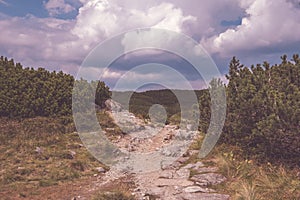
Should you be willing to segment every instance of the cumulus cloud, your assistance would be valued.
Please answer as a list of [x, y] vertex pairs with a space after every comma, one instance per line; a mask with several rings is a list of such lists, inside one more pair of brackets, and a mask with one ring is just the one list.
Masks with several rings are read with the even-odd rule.
[[[200, 57], [198, 56], [206, 57], [206, 55], [202, 48], [200, 47], [196, 41], [191, 38], [189, 39], [185, 36], [176, 33], [176, 31], [166, 31], [163, 29], [156, 28], [158, 29], [147, 29], [129, 32], [125, 34], [121, 42], [124, 48], [124, 52], [129, 52], [133, 49], [143, 49], [140, 51], [135, 51], [125, 56], [125, 59], [129, 59], [136, 56], [158, 56], [161, 61], [165, 59], [180, 60], [177, 56], [173, 56], [165, 54], [161, 57], [158, 55], [164, 54], [161, 52], [168, 51], [174, 54], [178, 53], [195, 57]], [[152, 47], [149, 49], [144, 49], [145, 47], [147, 48]]]
[[242, 24], [235, 28], [231, 28], [215, 36], [202, 40], [202, 44], [213, 53], [219, 53], [225, 56], [241, 51], [257, 51], [258, 49], [273, 48], [280, 46], [285, 46], [287, 49], [291, 43], [300, 42], [300, 20], [300, 10], [294, 6], [294, 4], [289, 1], [283, 0], [274, 1], [262, 0], [243, 0], [241, 3], [241, 7], [245, 7], [246, 16], [242, 20]]
[[67, 3], [63, 0], [50, 0], [44, 4], [45, 7], [49, 13], [50, 16], [54, 16], [71, 12], [75, 10], [75, 8], [71, 5]]
[[26, 65], [50, 67], [55, 68], [65, 66], [79, 66], [82, 61], [92, 48], [104, 40], [118, 33], [140, 27], [158, 27], [172, 29], [178, 31], [182, 31], [185, 22], [195, 22], [195, 17], [188, 15], [184, 15], [181, 9], [170, 3], [159, 2], [149, 4], [145, 7], [146, 3], [140, 4], [144, 7], [135, 6], [131, 3], [124, 7], [116, 1], [96, 0], [79, 0], [83, 4], [79, 11], [78, 16], [73, 20], [68, 20], [56, 19], [55, 15], [72, 11], [74, 8], [62, 0], [51, 0], [44, 4], [53, 17], [47, 18], [38, 18], [34, 16], [27, 15], [26, 17], [3, 17], [0, 20], [0, 25], [2, 29], [0, 41], [2, 54], [12, 57]]
[[182, 31], [183, 24], [188, 21], [194, 21], [197, 19], [190, 15], [185, 16], [180, 8], [175, 7], [172, 3], [162, 3], [143, 10], [125, 7], [123, 7], [113, 1], [101, 0], [92, 0], [85, 2], [84, 6], [79, 9], [79, 13], [77, 17], [76, 24], [72, 32], [80, 38], [89, 38], [91, 42], [98, 41], [112, 36], [112, 35], [136, 28], [147, 27], [153, 27], [169, 29], [180, 32]]

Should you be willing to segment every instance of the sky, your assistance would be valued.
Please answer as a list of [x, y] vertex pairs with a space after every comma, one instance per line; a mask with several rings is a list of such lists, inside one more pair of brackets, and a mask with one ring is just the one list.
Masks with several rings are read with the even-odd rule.
[[[76, 76], [80, 65], [93, 49], [102, 42], [122, 33], [138, 28], [158, 28], [167, 29], [190, 37], [201, 45], [214, 61], [222, 76], [228, 72], [228, 66], [231, 59], [234, 55], [244, 64], [248, 66], [266, 61], [273, 63], [279, 63], [281, 55], [286, 54], [291, 57], [295, 53], [300, 53], [300, 0], [213, 0], [149, 0], [145, 1], [137, 0], [9, 0], [0, 0], [0, 54], [21, 63], [27, 67], [43, 67], [49, 70], [63, 71]], [[165, 52], [160, 52], [160, 56], [153, 56], [153, 52], [145, 52], [138, 56], [131, 56], [130, 59], [124, 56], [113, 62], [119, 66], [112, 69], [114, 73], [106, 74], [105, 78], [110, 86], [123, 74], [118, 72], [128, 71], [128, 66], [134, 66], [151, 62], [157, 62], [180, 69], [180, 73], [187, 74], [195, 87], [201, 88], [201, 80], [195, 81], [194, 73], [189, 64], [183, 59]], [[161, 39], [162, 46], [168, 46], [173, 45]], [[143, 75], [149, 77], [149, 74], [139, 74], [136, 78], [143, 79]], [[180, 48], [189, 48], [184, 45]]]

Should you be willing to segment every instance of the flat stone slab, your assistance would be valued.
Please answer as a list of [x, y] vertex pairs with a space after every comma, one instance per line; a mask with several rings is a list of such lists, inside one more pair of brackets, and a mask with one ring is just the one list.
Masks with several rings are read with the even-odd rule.
[[185, 188], [184, 187], [183, 192], [188, 193], [195, 193], [200, 192], [204, 193], [215, 192], [215, 190], [207, 188], [203, 188], [199, 186], [190, 186]]
[[200, 167], [202, 168], [194, 169], [193, 169], [195, 172], [200, 174], [201, 173], [215, 172], [219, 169], [216, 167]]
[[179, 196], [183, 199], [181, 200], [229, 200], [230, 196], [229, 195], [221, 194], [198, 193], [183, 193]]
[[195, 183], [202, 186], [213, 185], [219, 184], [221, 183], [225, 181], [226, 181], [226, 177], [223, 176], [223, 175], [215, 173], [207, 173], [205, 174], [200, 174], [194, 175], [191, 179], [191, 180], [197, 182]]
[[160, 179], [162, 178], [158, 179], [154, 182], [155, 186], [161, 187], [168, 186], [178, 186], [185, 187], [190, 186], [194, 184], [195, 183], [186, 179]]
[[146, 191], [146, 196], [152, 195], [159, 196], [161, 200], [162, 199], [178, 199], [182, 200], [183, 199], [179, 196], [182, 192], [182, 188], [177, 186], [167, 186], [165, 187], [154, 187], [148, 188], [147, 193]]
[[182, 164], [182, 163], [186, 162], [189, 158], [190, 157], [181, 157], [176, 161], [178, 162]]
[[200, 162], [195, 163], [191, 163], [186, 165], [187, 166], [182, 167], [185, 169], [197, 169], [201, 167], [204, 167], [204, 164], [203, 163], [199, 161]]

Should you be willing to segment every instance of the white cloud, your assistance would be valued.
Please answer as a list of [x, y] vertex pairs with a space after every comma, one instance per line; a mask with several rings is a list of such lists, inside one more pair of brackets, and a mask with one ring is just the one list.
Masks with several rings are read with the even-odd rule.
[[45, 7], [48, 11], [50, 16], [56, 16], [56, 15], [68, 13], [73, 11], [76, 9], [73, 6], [67, 3], [63, 0], [49, 0], [48, 2], [44, 4]]
[[162, 3], [143, 10], [123, 7], [113, 1], [101, 0], [93, 0], [89, 1], [81, 1], [86, 3], [79, 10], [79, 14], [77, 17], [76, 25], [72, 31], [72, 33], [76, 35], [80, 38], [84, 38], [90, 42], [100, 41], [113, 35], [119, 33], [136, 28], [147, 27], [156, 27], [174, 30], [175, 31], [181, 32], [184, 23], [188, 21], [194, 21], [197, 19], [191, 15], [184, 16], [180, 8], [176, 8], [172, 3]]
[[[181, 34], [178, 34], [174, 31], [164, 31], [164, 29], [160, 29], [152, 28], [154, 29], [149, 29], [134, 31], [125, 34], [121, 42], [124, 48], [124, 52], [130, 52], [130, 54], [126, 54], [125, 59], [131, 58], [137, 56], [143, 56], [147, 55], [152, 56], [158, 56], [164, 51], [168, 51], [172, 53], [181, 53], [181, 55], [188, 55], [193, 57], [200, 56], [198, 55], [205, 56], [204, 52], [195, 40], [193, 43], [193, 39], [189, 39]], [[168, 60], [169, 59], [180, 59], [175, 56], [171, 58], [171, 56], [167, 56], [164, 58], [160, 58], [161, 62], [164, 59]], [[143, 49], [140, 51], [136, 51], [132, 52], [131, 51], [137, 49]], [[149, 47], [151, 49], [144, 49]]]
[[150, 18], [154, 16], [158, 18], [162, 18], [162, 20], [152, 26], [152, 27], [156, 28], [160, 28], [167, 29], [178, 32], [182, 32], [182, 27], [184, 23], [185, 22], [189, 21], [190, 22], [194, 22], [196, 21], [196, 17], [190, 15], [186, 16], [184, 16], [182, 10], [178, 8], [176, 8], [173, 4], [167, 3], [163, 3], [157, 7], [153, 7], [149, 9], [148, 14], [148, 18]]
[[114, 33], [118, 29], [117, 22], [117, 18], [120, 13], [120, 8], [112, 4], [105, 0], [101, 1], [102, 0], [89, 0], [79, 9], [79, 13], [76, 20], [76, 24], [72, 31], [72, 33], [76, 35], [80, 38], [85, 38], [86, 40], [90, 40], [94, 41], [99, 40], [99, 37], [104, 38], [108, 37], [109, 35]]
[[279, 45], [283, 46], [296, 41], [300, 42], [300, 20], [300, 10], [291, 3], [284, 0], [271, 1], [267, 0], [243, 0], [240, 6], [247, 6], [246, 11], [247, 16], [242, 19], [242, 24], [234, 28], [229, 29], [217, 35], [202, 41], [202, 44], [212, 52], [220, 53], [225, 56], [233, 54], [235, 52], [247, 50], [253, 50], [261, 48], [271, 48]]
[[50, 69], [54, 69], [66, 67], [70, 73], [68, 66], [75, 66], [82, 57], [82, 53], [78, 59], [78, 51], [72, 51], [72, 47], [66, 51], [62, 48], [68, 48], [67, 44], [71, 44], [72, 38], [68, 31], [72, 25], [73, 21], [55, 19], [53, 18], [46, 18], [40, 19], [33, 16], [28, 16], [25, 18], [17, 17], [0, 20], [0, 27], [2, 28], [0, 40], [0, 52], [4, 55], [11, 57], [27, 66], [34, 66], [53, 67]]
[[[71, 66], [78, 66], [93, 47], [104, 40], [114, 35], [133, 28], [158, 26], [171, 29], [182, 30], [183, 24], [188, 21], [193, 22], [194, 18], [189, 15], [184, 15], [181, 9], [169, 3], [162, 3], [152, 4], [145, 8], [137, 7], [130, 4], [124, 7], [117, 3], [117, 1], [95, 0], [81, 0], [82, 6], [76, 19], [72, 20], [64, 20], [52, 18], [39, 18], [29, 15], [25, 17], [7, 17], [0, 19], [0, 25], [2, 30], [0, 40], [0, 50], [1, 54], [11, 57], [27, 66], [42, 66], [54, 69], [65, 66], [69, 72]], [[57, 1], [50, 0], [45, 5], [54, 16], [60, 12], [68, 12], [73, 10], [67, 2], [59, 0]], [[147, 3], [139, 4], [144, 6]]]

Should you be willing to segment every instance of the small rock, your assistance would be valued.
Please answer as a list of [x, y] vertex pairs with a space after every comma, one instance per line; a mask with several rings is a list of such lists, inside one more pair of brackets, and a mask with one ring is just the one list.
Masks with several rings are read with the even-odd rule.
[[173, 155], [171, 151], [165, 149], [164, 148], [162, 152], [161, 150], [161, 154], [165, 156], [171, 157]]
[[71, 150], [69, 150], [70, 154], [74, 160], [76, 153], [76, 152]]
[[40, 147], [36, 147], [35, 152], [39, 153], [37, 154], [42, 154], [43, 153], [43, 149]]
[[177, 156], [179, 157], [181, 155], [182, 147], [178, 145], [174, 146], [176, 145], [172, 146], [169, 146], [165, 148], [162, 148], [160, 152], [162, 156], [163, 155], [169, 157], [177, 157]]
[[170, 166], [170, 168], [175, 169], [179, 169], [181, 165], [181, 162], [180, 164], [177, 160], [176, 162], [173, 162]]
[[128, 152], [132, 152], [136, 150], [136, 146], [134, 144], [130, 144], [127, 148]]
[[174, 136], [173, 134], [167, 134], [164, 138], [164, 139], [162, 140], [167, 141], [171, 140]]
[[183, 191], [187, 193], [191, 193], [202, 192], [203, 190], [201, 187], [197, 186], [190, 186], [183, 189]]
[[200, 162], [198, 162], [194, 164], [191, 163], [183, 167], [185, 169], [199, 169], [197, 168], [202, 167], [205, 165], [203, 163], [199, 161]]
[[24, 167], [18, 167], [17, 170], [23, 170], [27, 168]]
[[167, 171], [162, 171], [159, 176], [159, 178], [162, 178], [169, 179], [173, 178], [173, 174], [172, 171], [166, 170]]
[[184, 163], [190, 158], [188, 157], [180, 157], [177, 161], [182, 164], [183, 163]]
[[182, 156], [183, 157], [189, 157], [190, 155], [189, 151], [185, 152]]
[[207, 186], [207, 183], [199, 182], [195, 182], [196, 185], [201, 186], [205, 186], [203, 187]]
[[115, 131], [115, 128], [105, 128], [106, 131]]
[[176, 173], [177, 176], [175, 177], [181, 178], [188, 179], [190, 175], [190, 170], [188, 169], [182, 168], [176, 171]]
[[143, 200], [150, 200], [150, 197], [149, 196], [145, 196], [144, 198], [143, 196]]
[[191, 155], [199, 154], [199, 150], [190, 150], [189, 153]]
[[100, 173], [105, 173], [107, 171], [102, 167], [97, 167], [96, 170]]
[[187, 124], [186, 127], [188, 131], [191, 131], [194, 127], [194, 125], [192, 124]]

